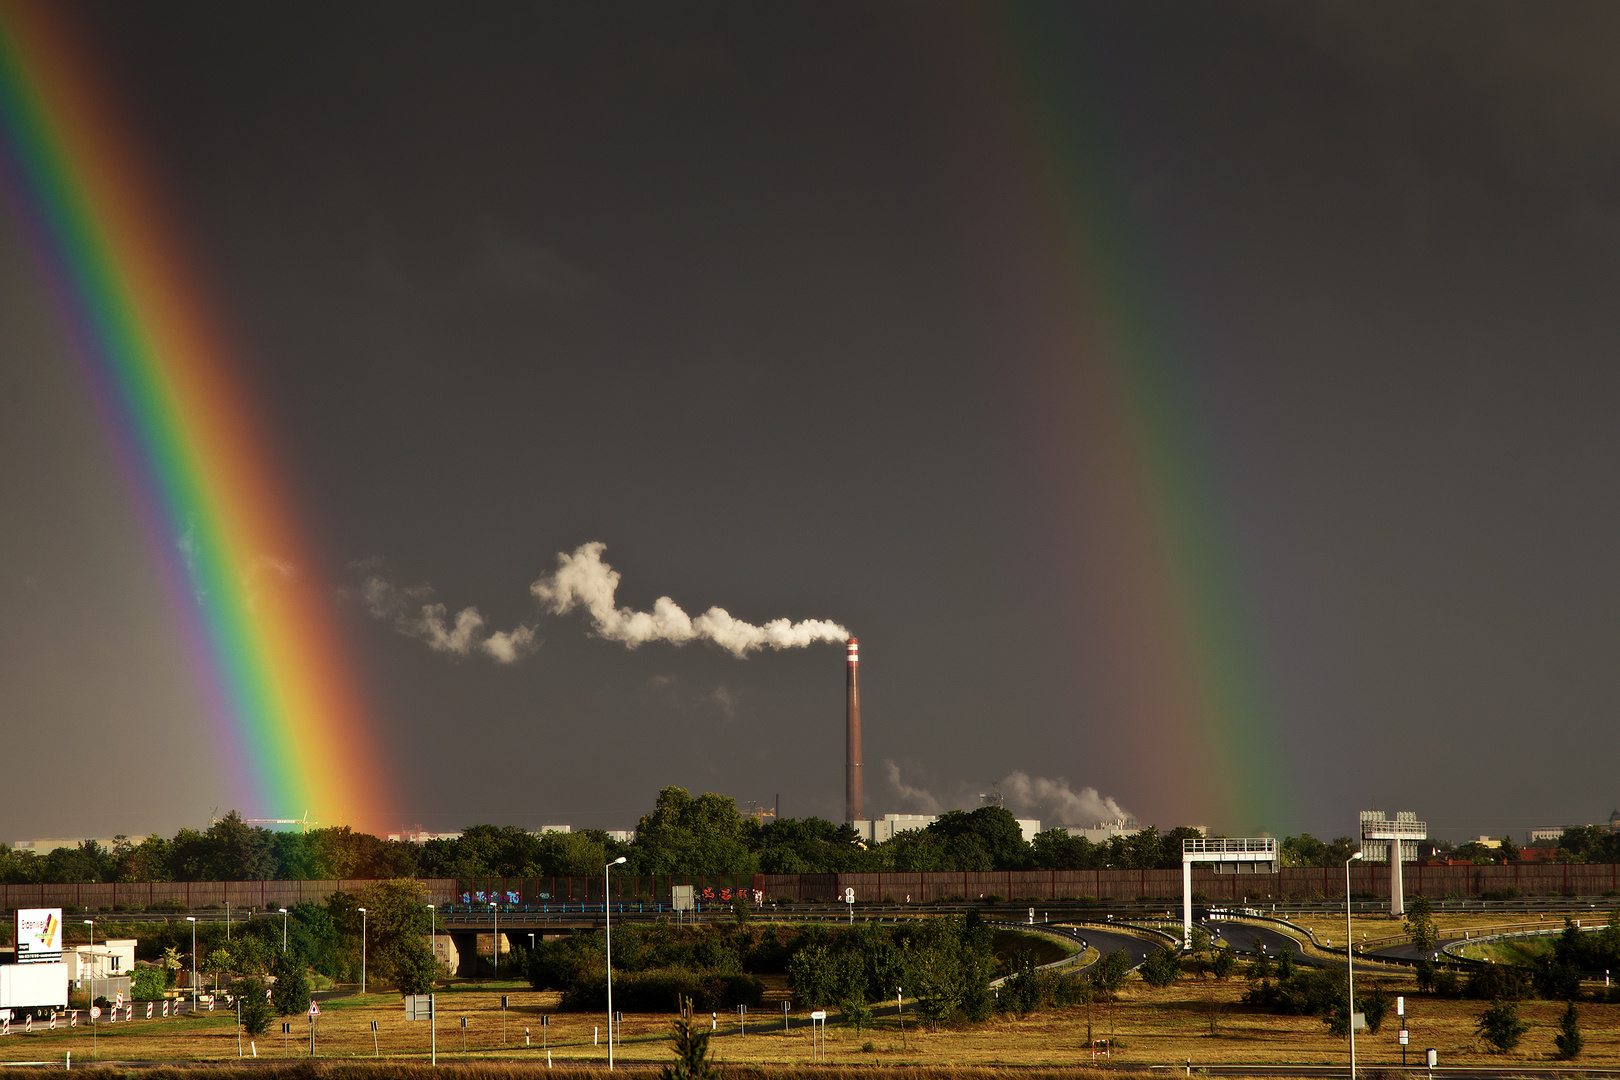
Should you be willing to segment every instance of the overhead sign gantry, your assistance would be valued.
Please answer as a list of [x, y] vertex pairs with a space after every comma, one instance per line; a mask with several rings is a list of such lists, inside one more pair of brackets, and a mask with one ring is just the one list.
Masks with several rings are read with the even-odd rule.
[[1194, 863], [1212, 863], [1217, 873], [1275, 873], [1278, 865], [1278, 841], [1272, 837], [1255, 838], [1193, 838], [1183, 840], [1183, 946], [1190, 949], [1192, 924], [1192, 870]]

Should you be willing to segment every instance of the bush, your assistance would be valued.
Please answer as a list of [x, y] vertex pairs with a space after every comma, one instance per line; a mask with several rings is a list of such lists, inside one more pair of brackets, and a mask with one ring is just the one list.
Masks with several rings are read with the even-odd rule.
[[158, 967], [138, 967], [131, 973], [131, 998], [137, 1000], [152, 1000], [161, 998], [167, 988], [168, 980], [167, 972]]
[[1157, 950], [1144, 961], [1139, 970], [1144, 982], [1155, 988], [1164, 988], [1174, 983], [1181, 976], [1181, 966], [1179, 955], [1172, 949], [1166, 948]]
[[1109, 954], [1093, 965], [1089, 973], [1091, 983], [1097, 992], [1109, 999], [1121, 989], [1129, 973], [1130, 963], [1126, 952], [1121, 948]]
[[1566, 1060], [1572, 1059], [1579, 1055], [1583, 1047], [1584, 1040], [1579, 1028], [1579, 1015], [1572, 1000], [1560, 1018], [1560, 1031], [1554, 1038], [1559, 1057]]
[[[687, 999], [699, 1011], [717, 1011], [743, 1005], [755, 1008], [763, 1001], [764, 984], [752, 975], [692, 971], [678, 967], [614, 974], [614, 1008], [639, 1012], [678, 1011], [681, 999]], [[574, 1011], [599, 1011], [606, 1008], [606, 971], [599, 976], [576, 979], [563, 993], [561, 1009]]]
[[298, 958], [286, 955], [278, 959], [274, 972], [275, 978], [271, 1003], [274, 1010], [280, 1016], [296, 1015], [305, 1011], [311, 1000], [312, 988], [308, 970]]
[[1475, 1000], [1520, 1000], [1530, 996], [1531, 981], [1529, 972], [1522, 968], [1505, 964], [1488, 964], [1473, 971], [1469, 976], [1463, 992], [1465, 997]]
[[247, 1035], [258, 1037], [268, 1030], [275, 1013], [267, 997], [265, 983], [256, 977], [236, 980], [233, 984], [233, 992], [240, 1000], [239, 1007], [242, 1026]]
[[674, 1023], [673, 1047], [676, 1061], [662, 1070], [661, 1080], [713, 1080], [721, 1075], [709, 1057], [708, 1046], [710, 1032], [691, 1022], [690, 1017], [695, 1005], [689, 1001], [681, 1001], [676, 1004], [681, 1017]]
[[1506, 1000], [1497, 1000], [1481, 1016], [1476, 1026], [1476, 1033], [1491, 1046], [1494, 1053], [1504, 1053], [1517, 1046], [1524, 1033], [1528, 1031], [1528, 1025], [1518, 1017], [1516, 1003]]

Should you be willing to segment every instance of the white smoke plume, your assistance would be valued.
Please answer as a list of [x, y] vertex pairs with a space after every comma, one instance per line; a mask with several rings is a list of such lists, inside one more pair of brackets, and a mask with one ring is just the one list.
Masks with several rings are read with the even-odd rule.
[[477, 652], [504, 664], [513, 662], [535, 647], [535, 630], [522, 624], [512, 630], [484, 632], [485, 620], [475, 607], [463, 608], [450, 621], [446, 604], [429, 602], [434, 590], [429, 585], [399, 586], [373, 572], [365, 578], [360, 594], [369, 612], [375, 617], [391, 622], [399, 632], [424, 641], [434, 650], [464, 656]]
[[531, 592], [545, 609], [560, 616], [581, 607], [588, 613], [594, 633], [603, 638], [625, 644], [632, 649], [649, 642], [661, 641], [679, 645], [695, 640], [708, 640], [740, 658], [762, 648], [801, 648], [819, 642], [841, 642], [849, 636], [847, 629], [831, 621], [777, 619], [758, 626], [737, 619], [719, 607], [711, 607], [693, 619], [667, 595], [655, 601], [652, 612], [640, 612], [615, 605], [615, 594], [622, 576], [601, 559], [605, 544], [594, 542], [582, 545], [571, 554], [558, 554], [558, 570], [532, 583]]
[[1016, 770], [1001, 781], [1000, 786], [1005, 805], [1017, 814], [1041, 818], [1043, 826], [1062, 824], [1092, 827], [1099, 824], [1135, 820], [1112, 797], [1101, 795], [1095, 787], [1083, 787], [1076, 792], [1064, 778], [1032, 777]]
[[[1043, 826], [1068, 825], [1091, 827], [1108, 823], [1134, 821], [1134, 817], [1110, 796], [1101, 795], [1094, 787], [1083, 787], [1076, 792], [1064, 778], [1033, 777], [1021, 771], [1014, 771], [997, 783], [1005, 807], [1017, 817], [1040, 819]], [[894, 761], [884, 761], [889, 783], [902, 807], [911, 812], [935, 814], [954, 808], [973, 810], [982, 805], [982, 789], [958, 783], [953, 794], [943, 796], [906, 782]]]
[[902, 779], [898, 765], [893, 760], [885, 760], [884, 764], [888, 775], [889, 782], [907, 808], [925, 814], [938, 814], [942, 808], [940, 800], [927, 790], [906, 784]]

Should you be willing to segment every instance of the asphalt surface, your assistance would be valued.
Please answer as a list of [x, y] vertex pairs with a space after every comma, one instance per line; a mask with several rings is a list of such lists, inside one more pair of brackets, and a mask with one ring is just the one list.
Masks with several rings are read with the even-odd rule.
[[[1073, 935], [1081, 944], [1097, 949], [1099, 959], [1119, 950], [1125, 951], [1133, 968], [1140, 964], [1153, 952], [1162, 947], [1153, 941], [1129, 934], [1100, 929], [1090, 924], [1062, 928], [1074, 931]], [[1086, 970], [1091, 964], [1073, 967], [1077, 971]]]
[[1344, 966], [1342, 962], [1303, 954], [1299, 942], [1279, 929], [1255, 924], [1215, 920], [1204, 925], [1216, 938], [1242, 953], [1253, 952], [1257, 938], [1264, 947], [1267, 954], [1274, 960], [1286, 946], [1294, 951], [1297, 964], [1309, 966]]

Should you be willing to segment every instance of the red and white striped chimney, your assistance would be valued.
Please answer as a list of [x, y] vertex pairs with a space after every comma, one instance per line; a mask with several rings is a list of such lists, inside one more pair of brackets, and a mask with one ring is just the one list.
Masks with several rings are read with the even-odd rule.
[[858, 676], [859, 654], [857, 638], [851, 637], [847, 643], [846, 754], [846, 819], [851, 822], [864, 820], [863, 789], [861, 767], [861, 726]]

